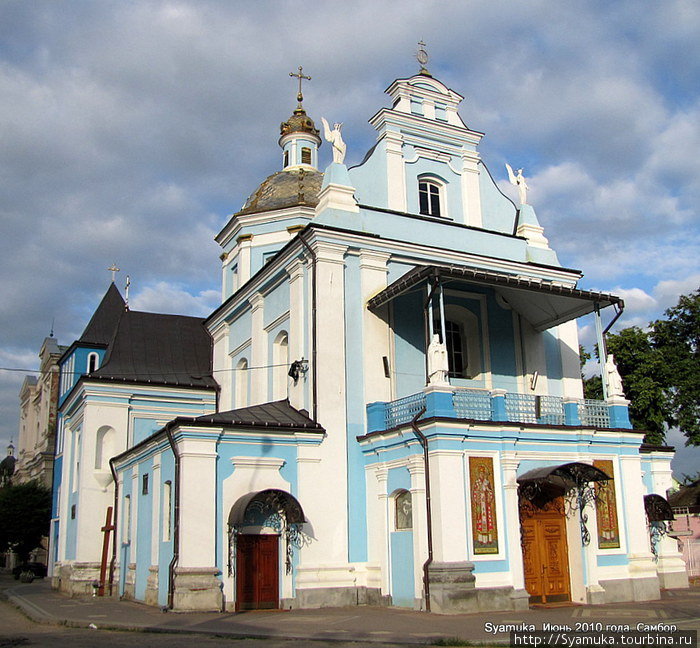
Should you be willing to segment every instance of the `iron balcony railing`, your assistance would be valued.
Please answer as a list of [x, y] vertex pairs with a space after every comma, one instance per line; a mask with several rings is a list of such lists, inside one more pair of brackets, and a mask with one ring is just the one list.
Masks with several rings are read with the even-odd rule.
[[[567, 420], [567, 413], [564, 399], [556, 396], [523, 394], [506, 391], [502, 396], [505, 404], [505, 412], [501, 415], [496, 414], [494, 394], [488, 390], [458, 388], [452, 391], [452, 403], [455, 418], [481, 420], [487, 421], [500, 420], [505, 422], [553, 425], [572, 425], [571, 419]], [[380, 404], [384, 407], [383, 416], [384, 429], [390, 429], [410, 422], [426, 404], [426, 393], [420, 392], [397, 400]], [[611, 428], [610, 408], [605, 401], [586, 399], [577, 401], [567, 398], [567, 403], [574, 407], [578, 415], [578, 425], [600, 428]]]

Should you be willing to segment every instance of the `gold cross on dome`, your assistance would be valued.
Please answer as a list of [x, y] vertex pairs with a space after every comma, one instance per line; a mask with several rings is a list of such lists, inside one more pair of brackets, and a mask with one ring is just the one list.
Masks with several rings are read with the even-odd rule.
[[297, 98], [300, 107], [303, 100], [302, 87], [302, 80], [305, 79], [310, 81], [311, 77], [303, 74], [303, 69], [300, 65], [297, 73], [291, 72], [289, 74], [290, 77], [297, 77], [299, 82], [299, 88]]

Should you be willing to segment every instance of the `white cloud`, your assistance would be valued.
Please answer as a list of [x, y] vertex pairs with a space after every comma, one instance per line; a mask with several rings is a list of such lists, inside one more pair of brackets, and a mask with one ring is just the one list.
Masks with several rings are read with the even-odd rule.
[[130, 307], [134, 310], [172, 314], [179, 314], [206, 317], [220, 304], [220, 292], [215, 290], [206, 290], [194, 295], [181, 287], [165, 281], [161, 281], [138, 292], [130, 302]]

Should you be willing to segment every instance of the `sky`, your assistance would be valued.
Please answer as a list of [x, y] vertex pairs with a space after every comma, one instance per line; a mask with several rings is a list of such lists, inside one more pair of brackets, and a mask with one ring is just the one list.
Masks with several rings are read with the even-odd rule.
[[[295, 108], [296, 81], [288, 76], [301, 65], [312, 80], [304, 85], [304, 104], [311, 118], [342, 122], [349, 166], [361, 161], [376, 133], [366, 121], [390, 100], [383, 92], [393, 80], [415, 74], [417, 41], [425, 41], [431, 74], [465, 97], [459, 112], [469, 128], [486, 133], [478, 150], [504, 192], [515, 197], [503, 164], [523, 169], [530, 189], [528, 197], [563, 265], [584, 271], [579, 287], [615, 293], [625, 299], [627, 308], [615, 327], [644, 326], [700, 284], [698, 206], [700, 196], [700, 4], [695, 0], [572, 0], [461, 0], [238, 2], [230, 0], [2, 0], [0, 14], [0, 368], [37, 369], [40, 344], [52, 329], [60, 344], [69, 344], [79, 336], [112, 279], [107, 269], [114, 261], [121, 269], [116, 281], [121, 290], [128, 274], [132, 309], [206, 316], [220, 300], [219, 249], [212, 238], [266, 176], [280, 169], [279, 125]], [[0, 374], [0, 448], [17, 437], [20, 387], [25, 373], [2, 370]], [[685, 450], [673, 461], [676, 474], [698, 471], [700, 449]], [[593, 344], [592, 321], [579, 321], [582, 342]], [[331, 161], [327, 144], [320, 151], [321, 167]], [[669, 439], [682, 447], [683, 439], [674, 432]]]

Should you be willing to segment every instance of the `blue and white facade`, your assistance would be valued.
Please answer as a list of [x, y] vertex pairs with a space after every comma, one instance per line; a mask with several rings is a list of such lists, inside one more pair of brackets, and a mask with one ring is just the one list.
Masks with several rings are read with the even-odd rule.
[[[630, 428], [625, 399], [616, 394], [598, 403], [583, 400], [576, 317], [622, 303], [616, 297], [577, 290], [580, 273], [560, 265], [530, 205], [516, 205], [499, 191], [476, 149], [483, 134], [466, 127], [456, 109], [463, 98], [426, 73], [395, 81], [387, 90], [393, 107], [380, 110], [370, 121], [377, 131], [377, 143], [358, 167], [333, 162], [322, 175], [316, 168], [319, 135], [300, 107], [282, 129], [283, 169], [266, 180], [216, 237], [222, 248], [222, 305], [205, 320], [212, 342], [216, 391], [81, 384], [80, 389], [63, 390], [58, 563], [98, 566], [104, 510], [116, 500], [115, 586], [120, 595], [179, 609], [240, 609], [247, 606], [302, 607], [369, 602], [445, 611], [527, 607], [518, 487], [532, 470], [611, 460], [620, 546], [602, 549], [597, 543], [595, 505], [585, 508], [591, 540], [582, 540], [580, 511], [564, 516], [568, 598], [583, 602], [655, 599], [661, 587], [688, 586], [684, 567], [672, 541], [662, 538], [651, 544], [643, 497], [650, 493], [665, 495], [671, 479], [669, 452], [643, 446], [643, 433]], [[476, 552], [469, 470], [472, 458], [488, 458], [493, 466], [493, 515], [499, 530], [496, 551]], [[264, 558], [252, 552], [242, 563], [243, 538], [256, 535], [277, 536], [275, 596], [248, 601], [242, 570]], [[450, 367], [447, 381], [431, 380], [427, 346], [435, 335], [446, 344]], [[115, 432], [99, 456], [111, 456], [117, 488], [106, 465], [98, 470], [94, 452], [105, 425]], [[90, 520], [65, 518], [79, 496]], [[413, 511], [409, 521], [397, 515], [397, 502]], [[87, 486], [85, 472], [86, 462], [96, 465]]]

